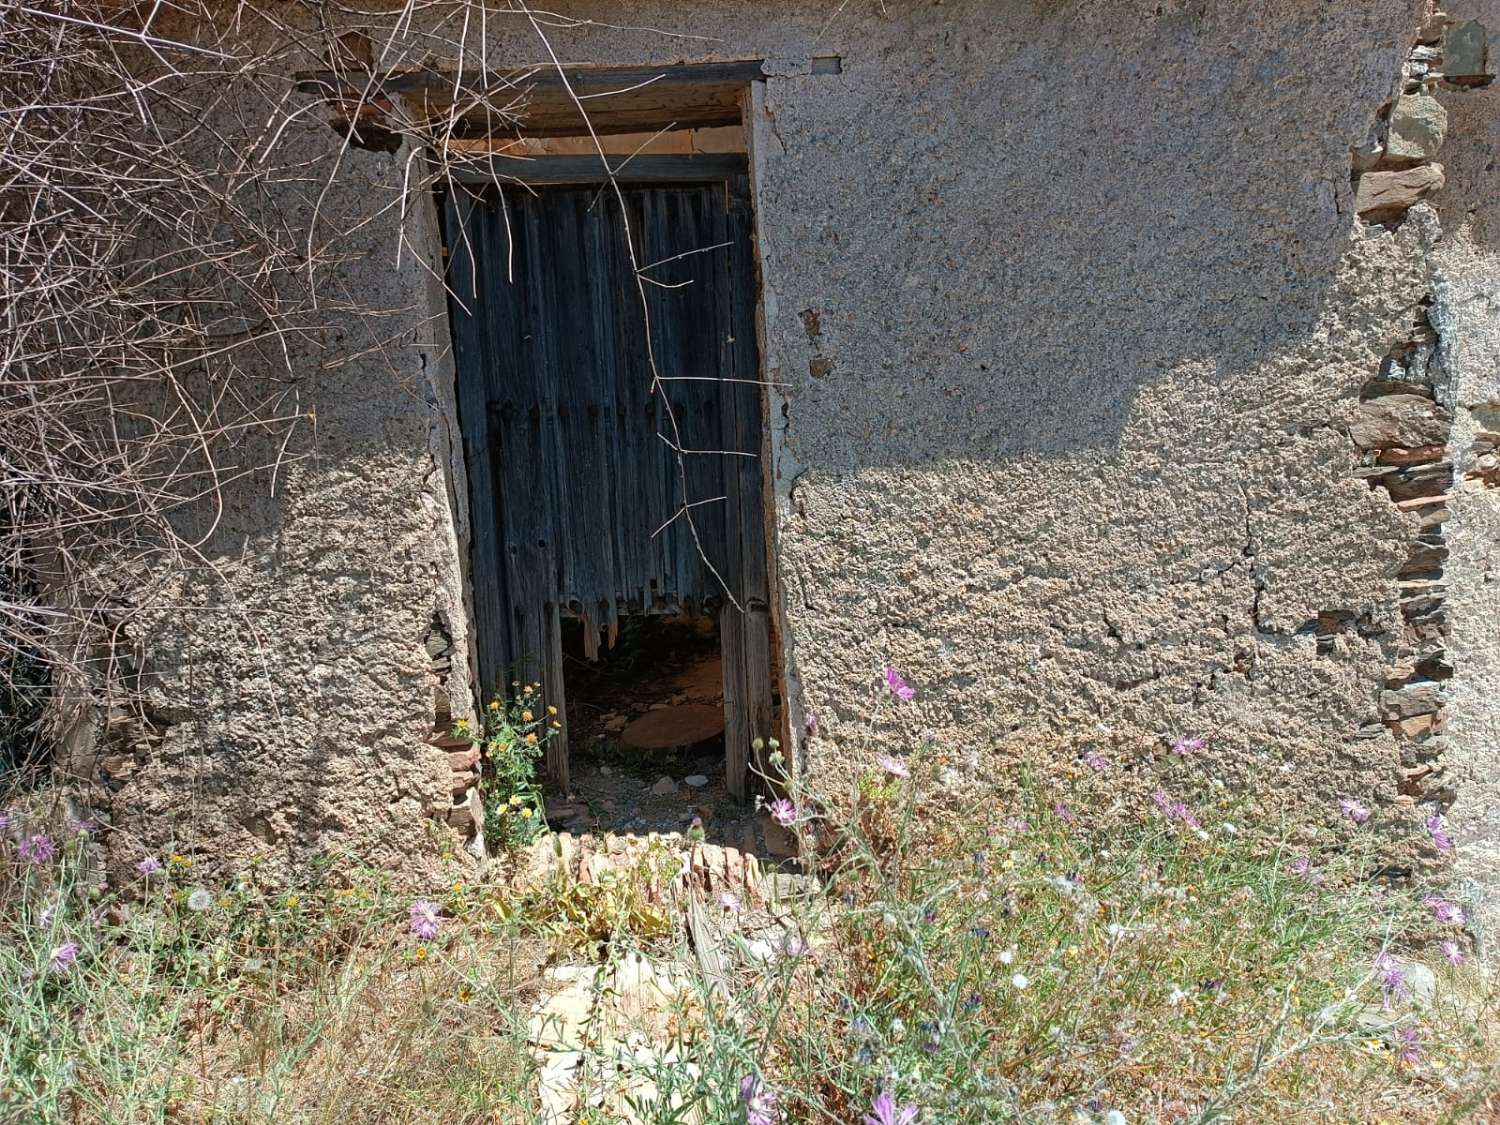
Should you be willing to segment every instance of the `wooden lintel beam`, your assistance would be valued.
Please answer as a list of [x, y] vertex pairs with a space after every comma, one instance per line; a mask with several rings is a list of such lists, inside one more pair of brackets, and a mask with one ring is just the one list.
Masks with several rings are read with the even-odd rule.
[[[528, 157], [494, 156], [477, 156], [453, 166], [450, 175], [459, 183], [475, 185], [515, 182], [537, 185], [607, 182], [608, 178], [597, 156], [555, 155]], [[702, 183], [722, 181], [747, 172], [747, 157], [743, 154], [637, 155], [627, 161], [623, 156], [612, 158], [621, 166], [614, 176], [621, 183]]]
[[[529, 91], [566, 93], [563, 76], [551, 65], [469, 74], [434, 68], [398, 70], [372, 78], [371, 73], [359, 67], [303, 72], [296, 76], [299, 91], [345, 100], [367, 89], [386, 95], [422, 96], [431, 101], [454, 102], [456, 91], [459, 98], [512, 95]], [[580, 97], [601, 98], [653, 87], [659, 91], [670, 88], [679, 90], [707, 84], [740, 86], [765, 77], [762, 61], [756, 60], [635, 67], [564, 66], [568, 86]]]

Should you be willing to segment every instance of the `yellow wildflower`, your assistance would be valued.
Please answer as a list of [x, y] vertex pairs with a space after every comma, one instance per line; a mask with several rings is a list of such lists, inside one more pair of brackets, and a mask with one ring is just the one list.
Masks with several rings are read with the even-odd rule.
[[414, 955], [415, 960], [419, 961], [424, 961], [427, 956], [427, 950], [425, 946], [417, 948]]
[[528, 710], [522, 710], [521, 717], [524, 722], [532, 722], [534, 717], [532, 711]]
[[286, 899], [286, 905], [289, 907], [294, 907], [298, 905], [299, 901], [298, 897], [294, 895], [289, 895]]
[[513, 794], [509, 799], [509, 804], [512, 806], [516, 806], [522, 804], [522, 799], [520, 795]]
[[555, 716], [558, 712], [557, 706], [552, 705], [548, 705], [547, 710], [548, 714]]
[[561, 729], [561, 723], [555, 719], [551, 724], [552, 729]]
[[538, 740], [535, 733], [530, 733], [526, 735], [525, 741], [529, 744], [536, 744]]
[[458, 994], [458, 998], [460, 1002], [466, 1003], [471, 999], [472, 993], [471, 989], [466, 985], [459, 989]]
[[497, 712], [500, 710], [500, 704], [498, 700], [492, 700], [488, 705], [489, 710]]
[[521, 814], [523, 818], [530, 818], [533, 814], [533, 810], [529, 807], [521, 809]]
[[455, 882], [452, 886], [452, 891], [456, 894], [462, 894], [465, 885], [461, 882]]

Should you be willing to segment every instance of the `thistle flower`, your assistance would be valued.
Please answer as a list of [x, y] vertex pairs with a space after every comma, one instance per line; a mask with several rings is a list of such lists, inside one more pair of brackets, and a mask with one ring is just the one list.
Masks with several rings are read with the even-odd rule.
[[1371, 814], [1368, 808], [1349, 798], [1339, 800], [1339, 806], [1344, 815], [1357, 824], [1362, 824], [1369, 820]]
[[1092, 769], [1099, 771], [1103, 771], [1108, 769], [1110, 764], [1106, 758], [1094, 751], [1090, 751], [1085, 753], [1082, 759], [1083, 763]]
[[1067, 804], [1060, 801], [1054, 805], [1054, 812], [1057, 818], [1065, 824], [1072, 825], [1076, 822], [1076, 818]]
[[1205, 744], [1202, 738], [1188, 738], [1180, 735], [1174, 742], [1171, 748], [1171, 753], [1184, 756], [1202, 749]]
[[1423, 904], [1433, 911], [1434, 917], [1438, 922], [1446, 924], [1450, 923], [1463, 924], [1465, 920], [1464, 913], [1458, 905], [1450, 902], [1435, 894], [1429, 894], [1423, 898]]
[[151, 856], [146, 856], [135, 865], [135, 869], [143, 876], [149, 876], [160, 872], [164, 868], [159, 860]]
[[870, 1113], [864, 1117], [862, 1125], [915, 1125], [918, 1121], [920, 1112], [917, 1106], [910, 1104], [898, 1108], [889, 1090], [880, 1092], [872, 1104]]
[[789, 827], [797, 821], [797, 809], [791, 800], [786, 798], [780, 798], [769, 803], [767, 807], [773, 819], [783, 827]]
[[33, 834], [24, 838], [18, 847], [18, 854], [22, 859], [35, 864], [41, 864], [53, 860], [58, 854], [58, 850], [51, 838], [43, 834]]
[[725, 911], [736, 914], [740, 912], [741, 908], [741, 901], [738, 895], [730, 891], [725, 891], [719, 895], [719, 904]]
[[742, 1103], [745, 1108], [747, 1125], [773, 1125], [781, 1119], [777, 1109], [777, 1094], [766, 1085], [759, 1075], [749, 1074], [742, 1079], [740, 1090]]
[[1450, 939], [1440, 942], [1440, 948], [1445, 958], [1453, 965], [1457, 966], [1463, 964], [1466, 959], [1462, 950], [1456, 941]]
[[437, 936], [441, 926], [440, 909], [438, 905], [425, 899], [413, 903], [409, 909], [410, 930], [422, 940], [431, 940]]
[[1440, 851], [1453, 851], [1454, 845], [1444, 830], [1441, 817], [1435, 815], [1428, 818], [1425, 823], [1433, 843]]
[[69, 972], [77, 958], [79, 951], [78, 943], [70, 940], [63, 943], [51, 951], [48, 964], [48, 971], [55, 975], [64, 975]]
[[1301, 856], [1294, 860], [1290, 865], [1291, 872], [1309, 883], [1319, 883], [1323, 881], [1323, 875], [1312, 867], [1311, 862], [1307, 856]]
[[199, 888], [191, 892], [186, 899], [186, 906], [193, 912], [203, 912], [211, 908], [214, 904], [215, 899], [212, 893], [205, 889]]
[[883, 673], [886, 686], [894, 694], [903, 701], [911, 701], [916, 694], [914, 689], [909, 686], [899, 672], [890, 666], [886, 666]]
[[1403, 999], [1411, 993], [1404, 968], [1393, 958], [1388, 953], [1382, 952], [1377, 957], [1374, 963], [1375, 976], [1382, 990], [1382, 1008], [1389, 1008], [1392, 999]]
[[1398, 1057], [1399, 1061], [1407, 1065], [1415, 1065], [1420, 1062], [1426, 1052], [1420, 1040], [1419, 1030], [1414, 1024], [1401, 1030], [1397, 1036], [1397, 1044], [1399, 1048]]
[[910, 777], [909, 769], [901, 760], [888, 756], [882, 756], [877, 762], [881, 769], [895, 777], [905, 779]]

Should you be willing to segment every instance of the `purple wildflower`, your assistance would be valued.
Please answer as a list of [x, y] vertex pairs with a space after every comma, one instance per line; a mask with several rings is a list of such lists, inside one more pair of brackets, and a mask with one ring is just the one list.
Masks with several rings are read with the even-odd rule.
[[1054, 812], [1057, 818], [1065, 824], [1072, 825], [1076, 822], [1076, 818], [1067, 804], [1060, 801], [1054, 805]]
[[1202, 749], [1205, 744], [1202, 738], [1188, 738], [1180, 735], [1174, 742], [1171, 748], [1171, 753], [1184, 756]]
[[885, 756], [878, 759], [878, 765], [887, 773], [895, 777], [905, 779], [910, 777], [909, 770], [905, 763], [895, 757]]
[[1388, 953], [1382, 952], [1377, 957], [1374, 963], [1375, 974], [1382, 991], [1382, 1008], [1389, 1008], [1393, 997], [1399, 1001], [1409, 995], [1410, 989], [1404, 968], [1393, 958]]
[[423, 940], [430, 940], [436, 937], [441, 925], [438, 905], [429, 901], [421, 900], [412, 904], [409, 911], [411, 931]]
[[804, 717], [804, 730], [809, 735], [815, 735], [818, 730], [818, 722], [816, 714], [812, 711], [807, 711]]
[[48, 971], [55, 975], [63, 975], [69, 972], [77, 958], [79, 950], [77, 942], [71, 940], [61, 944], [52, 950], [49, 958]]
[[725, 911], [736, 914], [740, 912], [741, 908], [741, 901], [738, 895], [731, 891], [725, 891], [719, 895], [719, 904]]
[[0, 831], [4, 831], [9, 828], [11, 821], [11, 817], [9, 812], [0, 812]]
[[882, 1091], [875, 1099], [871, 1107], [871, 1111], [863, 1120], [862, 1125], [914, 1125], [918, 1120], [919, 1108], [911, 1103], [898, 1108], [893, 1097], [889, 1091]]
[[1440, 942], [1440, 948], [1445, 958], [1455, 966], [1463, 964], [1466, 959], [1462, 950], [1456, 941], [1450, 939]]
[[1450, 923], [1463, 924], [1465, 917], [1461, 908], [1456, 904], [1449, 902], [1436, 894], [1429, 894], [1423, 898], [1423, 904], [1433, 911], [1434, 917], [1438, 922], [1446, 924]]
[[69, 824], [72, 831], [78, 835], [87, 835], [97, 832], [99, 828], [99, 822], [93, 816], [87, 816], [80, 818], [70, 817]]
[[1339, 807], [1344, 814], [1356, 824], [1364, 824], [1370, 817], [1370, 810], [1366, 807], [1351, 799], [1346, 798], [1339, 801]]
[[1441, 817], [1435, 815], [1428, 818], [1425, 823], [1434, 845], [1441, 851], [1453, 851], [1453, 843], [1444, 830]]
[[46, 907], [39, 914], [37, 920], [37, 925], [39, 929], [45, 929], [50, 930], [56, 918], [58, 907], [54, 904]]
[[741, 1099], [746, 1111], [747, 1125], [774, 1125], [780, 1119], [777, 1110], [777, 1096], [757, 1074], [745, 1075], [741, 1082]]
[[158, 873], [162, 870], [163, 866], [159, 860], [152, 856], [146, 856], [135, 865], [135, 869], [143, 876], [149, 876]]
[[1200, 823], [1185, 802], [1170, 798], [1164, 790], [1159, 787], [1152, 794], [1152, 800], [1167, 819], [1174, 819], [1179, 820], [1188, 827], [1195, 830], [1201, 827]]
[[916, 694], [914, 689], [909, 686], [899, 672], [892, 667], [886, 666], [883, 673], [886, 685], [890, 691], [903, 701], [911, 701]]
[[1103, 771], [1108, 769], [1110, 764], [1106, 758], [1094, 751], [1090, 751], [1085, 753], [1082, 759], [1084, 764], [1097, 771]]
[[1291, 872], [1306, 881], [1314, 884], [1321, 883], [1325, 876], [1313, 867], [1308, 857], [1302, 856], [1294, 860], [1290, 866]]
[[1425, 1052], [1420, 1039], [1418, 1028], [1414, 1024], [1403, 1029], [1398, 1033], [1397, 1038], [1399, 1049], [1398, 1057], [1399, 1061], [1408, 1065], [1415, 1065], [1420, 1062]]
[[811, 952], [811, 948], [808, 944], [800, 935], [793, 933], [788, 933], [782, 944], [783, 951], [788, 957], [799, 958], [806, 956]]
[[791, 800], [787, 798], [778, 798], [767, 806], [771, 816], [781, 827], [789, 827], [797, 821], [797, 809]]
[[57, 857], [58, 850], [53, 841], [47, 836], [43, 834], [34, 834], [24, 838], [18, 848], [18, 853], [22, 859], [39, 864], [48, 862]]

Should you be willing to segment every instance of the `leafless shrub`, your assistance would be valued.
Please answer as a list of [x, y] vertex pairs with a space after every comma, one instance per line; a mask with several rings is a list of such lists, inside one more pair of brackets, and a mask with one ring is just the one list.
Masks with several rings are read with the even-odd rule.
[[[323, 324], [367, 318], [369, 347], [386, 347], [379, 323], [391, 311], [364, 307], [325, 280], [360, 227], [400, 211], [470, 154], [452, 143], [459, 121], [483, 123], [491, 135], [512, 135], [531, 72], [496, 73], [484, 46], [496, 23], [510, 20], [537, 40], [538, 57], [555, 59], [548, 36], [571, 21], [514, 4], [419, 0], [357, 8], [312, 0], [216, 3], [211, 0], [0, 0], [0, 498], [0, 680], [12, 699], [10, 741], [24, 750], [46, 732], [38, 702], [50, 693], [53, 724], [76, 721], [78, 700], [127, 704], [136, 663], [123, 642], [134, 613], [183, 611], [183, 574], [213, 574], [210, 550], [227, 485], [247, 478], [272, 491], [288, 463], [307, 453], [314, 420], [299, 396], [297, 366]], [[400, 153], [400, 187], [370, 196], [356, 214], [330, 214], [324, 205], [356, 144]], [[438, 108], [389, 96], [387, 78], [434, 60], [454, 76], [453, 97]], [[311, 96], [297, 77], [311, 69], [325, 76]], [[310, 127], [320, 131], [317, 146], [303, 144]], [[694, 519], [685, 490], [681, 518]]]

